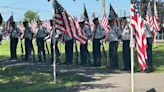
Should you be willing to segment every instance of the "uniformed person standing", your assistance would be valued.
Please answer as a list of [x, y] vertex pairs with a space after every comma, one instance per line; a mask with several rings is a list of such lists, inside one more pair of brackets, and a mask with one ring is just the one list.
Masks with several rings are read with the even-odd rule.
[[33, 47], [32, 43], [32, 39], [34, 34], [32, 28], [28, 26], [28, 22], [26, 21], [24, 22], [23, 22], [25, 29], [23, 38], [25, 38], [25, 59], [23, 60], [29, 60], [31, 55], [32, 45]]
[[46, 28], [47, 27], [42, 26], [42, 22], [39, 20], [38, 19], [37, 24], [36, 36], [38, 51], [38, 55], [39, 61], [42, 61], [41, 52], [43, 53], [44, 61], [46, 61], [46, 56], [44, 46], [44, 38], [49, 35], [49, 33]]
[[[60, 31], [59, 30], [55, 30], [51, 29], [50, 33], [51, 43], [50, 45], [51, 49], [51, 60], [52, 64], [53, 62], [54, 57], [53, 59], [54, 55], [53, 52], [54, 54], [53, 45], [54, 44], [55, 44], [55, 48], [56, 60], [57, 63], [62, 60], [60, 58], [60, 53], [58, 47], [58, 40], [61, 36], [62, 38], [62, 35]], [[53, 20], [50, 20], [50, 23], [52, 27], [53, 25]]]
[[[84, 44], [80, 44], [80, 52], [81, 60], [81, 64], [79, 65], [87, 65], [87, 59], [88, 61], [87, 57], [88, 53], [88, 48], [87, 50], [88, 43], [87, 42]], [[84, 23], [86, 21], [82, 21], [80, 22], [79, 23], [79, 24], [81, 28], [88, 38], [89, 39], [91, 35], [90, 30], [89, 31], [88, 27], [86, 27]]]
[[105, 29], [99, 24], [99, 22], [98, 18], [95, 18], [93, 21], [95, 25], [94, 29], [93, 30], [92, 36], [93, 42], [93, 57], [94, 61], [93, 66], [101, 66], [101, 56], [100, 47], [101, 45], [100, 40], [104, 39], [106, 35]]
[[9, 31], [8, 31], [10, 34], [10, 50], [11, 56], [10, 60], [15, 59], [17, 59], [17, 52], [16, 54], [17, 49], [18, 39], [21, 35], [22, 33], [20, 29], [16, 26], [15, 22], [12, 22], [11, 25], [12, 25], [12, 29]]
[[[123, 50], [123, 55], [124, 69], [122, 69], [128, 71], [131, 70], [131, 63], [130, 50], [130, 46], [129, 48], [130, 44], [131, 30], [131, 25], [127, 23], [127, 21], [126, 17], [122, 17], [121, 21], [123, 26], [122, 36], [123, 44], [123, 48], [122, 52]], [[135, 32], [133, 29], [133, 37], [135, 37]]]
[[153, 67], [152, 64], [152, 42], [153, 44], [154, 34], [155, 34], [152, 27], [150, 23], [145, 20], [144, 20], [143, 24], [143, 28], [145, 32], [145, 34], [147, 41], [147, 46], [148, 46], [146, 50], [147, 51], [148, 61], [148, 70], [146, 72], [150, 73], [148, 72], [152, 72]]
[[109, 50], [110, 64], [110, 68], [113, 69], [117, 69], [118, 67], [118, 56], [117, 51], [118, 45], [118, 41], [121, 37], [121, 32], [119, 28], [115, 25], [115, 18], [113, 17], [114, 18], [109, 18], [108, 22], [110, 26], [109, 29], [107, 41], [111, 42], [110, 43], [109, 46]]
[[73, 56], [73, 39], [66, 34], [62, 33], [63, 39], [65, 42], [65, 62], [62, 64], [72, 64]]

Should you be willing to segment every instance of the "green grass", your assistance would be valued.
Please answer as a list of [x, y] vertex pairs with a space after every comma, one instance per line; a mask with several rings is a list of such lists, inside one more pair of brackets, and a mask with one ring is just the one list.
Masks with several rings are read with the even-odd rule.
[[22, 68], [6, 66], [0, 66], [0, 92], [29, 92], [41, 90], [56, 88], [64, 87], [69, 86], [75, 85], [79, 84], [80, 80], [80, 79], [75, 76], [57, 76], [57, 81], [55, 85], [53, 82], [53, 74], [51, 73], [44, 72], [32, 70]]
[[[154, 72], [160, 73], [164, 73], [164, 44], [162, 43], [157, 43], [157, 47], [155, 49], [153, 45], [153, 64]], [[9, 41], [3, 41], [1, 46], [0, 47], [0, 59], [6, 59], [10, 58], [10, 52], [9, 45]], [[119, 64], [119, 68], [121, 69], [123, 68], [123, 64], [122, 49], [122, 44], [119, 44], [118, 51]], [[64, 49], [65, 45], [64, 44], [60, 44], [60, 42], [58, 45], [59, 49], [61, 52], [61, 56], [63, 63], [65, 59], [65, 47]], [[140, 68], [138, 64], [137, 56], [137, 52], [135, 47], [134, 58], [134, 64], [135, 70], [139, 70]], [[91, 62], [93, 62], [92, 49], [92, 44], [89, 43], [88, 45], [88, 49], [90, 53], [91, 57]], [[20, 43], [19, 41], [17, 48], [17, 51], [18, 59], [20, 59], [21, 52]], [[104, 64], [104, 56], [102, 51], [102, 66], [100, 66], [104, 68], [105, 67]], [[77, 43], [79, 53], [79, 57], [78, 58], [80, 63], [80, 45], [81, 44]], [[34, 47], [36, 54], [36, 59], [37, 57], [37, 47], [34, 43]], [[75, 65], [75, 48], [74, 51], [74, 57], [73, 62]], [[106, 51], [107, 51], [108, 45], [107, 43], [105, 46]], [[50, 44], [49, 42], [48, 45]], [[50, 47], [49, 48], [50, 50]], [[108, 61], [109, 63], [109, 60]]]

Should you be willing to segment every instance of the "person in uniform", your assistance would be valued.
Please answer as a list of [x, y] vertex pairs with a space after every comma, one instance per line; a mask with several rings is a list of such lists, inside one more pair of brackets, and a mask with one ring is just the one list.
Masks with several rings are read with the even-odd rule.
[[29, 60], [31, 55], [31, 51], [33, 46], [32, 45], [32, 39], [34, 34], [32, 28], [28, 26], [28, 22], [26, 21], [24, 22], [23, 22], [25, 29], [23, 38], [25, 38], [25, 59], [23, 60]]
[[9, 31], [8, 31], [10, 34], [10, 50], [11, 56], [10, 60], [15, 59], [17, 59], [17, 52], [16, 54], [17, 49], [18, 39], [21, 35], [22, 33], [20, 29], [16, 26], [15, 22], [12, 22], [11, 25], [12, 25], [12, 29]]
[[[121, 22], [123, 26], [122, 36], [123, 44], [123, 48], [122, 52], [123, 50], [123, 55], [124, 69], [121, 69], [127, 71], [131, 70], [131, 63], [130, 50], [130, 46], [129, 48], [130, 44], [131, 30], [131, 25], [127, 23], [127, 21], [126, 17], [122, 17], [121, 20]], [[135, 37], [135, 32], [133, 29], [133, 37]]]
[[42, 61], [41, 52], [43, 52], [44, 61], [46, 61], [46, 56], [44, 46], [44, 38], [49, 35], [49, 33], [46, 28], [47, 27], [42, 26], [42, 22], [39, 20], [38, 19], [37, 24], [36, 36], [38, 51], [38, 55], [39, 61]]
[[150, 23], [145, 20], [143, 22], [143, 29], [144, 29], [147, 42], [147, 46], [148, 46], [146, 50], [147, 52], [148, 60], [147, 58], [148, 64], [148, 70], [146, 71], [147, 73], [152, 72], [153, 67], [152, 64], [152, 45], [155, 33], [154, 32], [152, 27]]
[[101, 66], [101, 56], [100, 47], [101, 45], [100, 40], [104, 39], [106, 35], [105, 29], [99, 24], [99, 22], [98, 18], [94, 18], [93, 23], [94, 21], [95, 26], [93, 30], [92, 36], [93, 42], [93, 57], [94, 61], [93, 66]]
[[110, 26], [109, 28], [107, 41], [110, 42], [109, 46], [109, 50], [110, 64], [110, 68], [113, 69], [117, 69], [118, 67], [118, 56], [117, 51], [118, 45], [118, 41], [121, 37], [121, 33], [122, 34], [120, 30], [115, 24], [115, 17], [112, 17], [108, 19], [108, 22]]
[[63, 39], [65, 42], [65, 62], [62, 64], [72, 64], [73, 56], [73, 39], [71, 37], [64, 33], [62, 33]]
[[[58, 45], [58, 40], [61, 36], [62, 38], [62, 35], [60, 31], [59, 30], [55, 30], [51, 29], [50, 33], [51, 43], [50, 45], [51, 49], [51, 61], [53, 64], [54, 57], [53, 59], [54, 55], [53, 52], [54, 54], [53, 46], [55, 43], [55, 47], [56, 61], [57, 63], [62, 60], [60, 58], [60, 53], [58, 47], [57, 43]], [[50, 23], [52, 27], [53, 25], [53, 20], [50, 20]]]
[[[84, 44], [80, 44], [80, 51], [81, 61], [80, 65], [87, 65], [87, 61], [88, 59], [87, 60], [88, 50], [87, 48], [88, 44], [87, 42]], [[88, 38], [89, 39], [91, 35], [90, 30], [89, 31], [88, 27], [86, 27], [84, 23], [86, 21], [82, 21], [80, 22], [79, 23], [79, 24], [81, 28]]]

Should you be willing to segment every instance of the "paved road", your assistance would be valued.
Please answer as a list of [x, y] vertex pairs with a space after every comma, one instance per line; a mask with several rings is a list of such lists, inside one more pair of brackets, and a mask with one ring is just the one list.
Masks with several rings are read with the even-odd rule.
[[[52, 89], [48, 90], [38, 91], [36, 92], [131, 92], [131, 76], [129, 72], [122, 71], [118, 70], [113, 70], [101, 68], [87, 67], [78, 66], [74, 65], [57, 65], [57, 73], [63, 75], [75, 75], [79, 77], [82, 81], [80, 84], [75, 86], [62, 88]], [[135, 92], [164, 92], [164, 74], [162, 73], [135, 73], [134, 76], [134, 80]], [[42, 63], [26, 62], [14, 61], [0, 60], [0, 65], [5, 65], [21, 67], [32, 69], [38, 69], [36, 70], [47, 71], [52, 72], [53, 70], [52, 65], [47, 63]]]

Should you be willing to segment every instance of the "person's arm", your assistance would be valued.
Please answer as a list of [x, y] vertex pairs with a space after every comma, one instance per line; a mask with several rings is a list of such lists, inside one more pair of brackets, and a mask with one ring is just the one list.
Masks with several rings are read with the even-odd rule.
[[121, 31], [117, 26], [116, 31], [118, 35], [118, 39], [121, 39], [122, 36], [122, 32]]
[[17, 27], [16, 29], [19, 34], [20, 37], [22, 35], [22, 31]]
[[155, 35], [155, 34], [153, 29], [150, 23], [147, 23], [146, 25], [147, 27], [145, 28], [147, 28], [150, 33], [151, 31], [152, 37], [153, 40]]
[[106, 35], [106, 31], [105, 31], [104, 27], [101, 27], [101, 30], [100, 30], [102, 34], [102, 39], [105, 39]]

